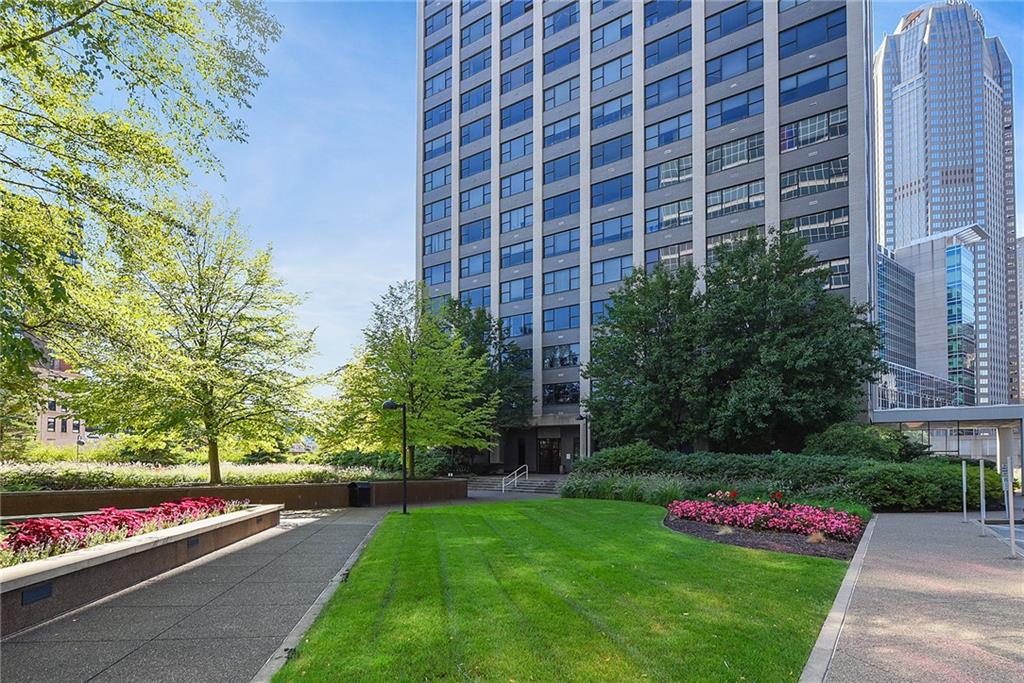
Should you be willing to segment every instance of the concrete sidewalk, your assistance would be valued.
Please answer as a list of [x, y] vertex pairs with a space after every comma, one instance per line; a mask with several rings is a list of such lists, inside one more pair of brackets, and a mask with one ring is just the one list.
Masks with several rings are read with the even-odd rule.
[[835, 683], [898, 683], [914, 681], [1024, 681], [1024, 561], [1008, 560], [1008, 546], [984, 532], [976, 523], [962, 523], [960, 514], [879, 514], [826, 680]]
[[130, 681], [247, 682], [256, 674], [336, 574], [370, 529], [392, 508], [350, 508], [332, 511], [283, 513], [281, 525], [56, 620], [0, 643], [0, 678], [6, 683], [29, 681]]

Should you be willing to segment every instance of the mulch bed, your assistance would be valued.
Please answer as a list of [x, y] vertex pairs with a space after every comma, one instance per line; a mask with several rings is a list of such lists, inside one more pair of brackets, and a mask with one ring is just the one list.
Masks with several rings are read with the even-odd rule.
[[809, 543], [805, 535], [785, 532], [756, 530], [743, 528], [729, 527], [690, 520], [678, 519], [669, 514], [664, 521], [665, 526], [675, 531], [698, 537], [705, 540], [751, 548], [846, 560], [852, 559], [858, 543], [826, 539], [820, 543]]

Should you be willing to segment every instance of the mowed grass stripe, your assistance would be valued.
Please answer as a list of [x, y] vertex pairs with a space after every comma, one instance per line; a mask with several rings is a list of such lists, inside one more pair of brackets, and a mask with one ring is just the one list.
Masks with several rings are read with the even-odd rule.
[[551, 500], [424, 509], [387, 517], [348, 581], [332, 600], [278, 680], [414, 681], [427, 680], [535, 681], [714, 680], [796, 680], [845, 571], [844, 563], [739, 548], [690, 538], [663, 528], [661, 508], [613, 501]]

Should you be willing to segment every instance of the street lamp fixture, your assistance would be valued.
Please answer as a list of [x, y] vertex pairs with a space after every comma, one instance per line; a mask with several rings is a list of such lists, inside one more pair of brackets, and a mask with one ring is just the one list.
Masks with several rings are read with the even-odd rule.
[[81, 447], [85, 445], [86, 445], [86, 443], [82, 436], [78, 436], [76, 443], [77, 449], [77, 454], [80, 456]]
[[406, 404], [396, 402], [388, 398], [381, 407], [386, 410], [395, 410], [400, 408], [402, 412], [402, 443], [401, 458], [402, 468], [402, 515], [408, 514], [407, 509], [407, 468], [406, 464], [407, 450], [407, 413]]

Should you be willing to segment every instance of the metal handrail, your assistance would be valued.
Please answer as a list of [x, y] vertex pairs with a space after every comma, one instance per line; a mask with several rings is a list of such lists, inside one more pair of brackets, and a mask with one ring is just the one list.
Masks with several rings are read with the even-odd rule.
[[524, 464], [516, 469], [515, 471], [502, 478], [502, 493], [506, 492], [507, 485], [511, 485], [513, 487], [517, 487], [517, 483], [520, 477], [528, 480], [528, 466]]

